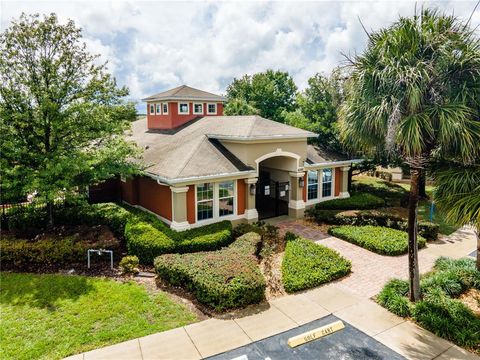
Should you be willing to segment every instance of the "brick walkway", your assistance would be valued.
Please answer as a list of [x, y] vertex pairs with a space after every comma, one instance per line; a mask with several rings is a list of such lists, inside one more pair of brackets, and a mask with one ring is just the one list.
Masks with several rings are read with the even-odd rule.
[[[408, 279], [408, 262], [407, 255], [397, 256], [386, 256], [377, 254], [350, 243], [324, 233], [299, 221], [291, 220], [286, 220], [275, 224], [282, 232], [289, 231], [338, 251], [342, 255], [352, 262], [352, 271], [350, 275], [336, 282], [338, 284], [346, 287], [351, 291], [362, 297], [369, 298], [379, 293], [385, 283], [392, 278]], [[465, 256], [469, 253], [462, 248], [474, 247], [473, 238], [469, 238], [469, 230], [460, 229], [449, 237], [435, 243], [429, 244], [427, 248], [419, 251], [420, 274], [431, 270], [436, 258], [442, 255], [456, 257]], [[461, 249], [461, 254], [457, 256], [453, 252], [457, 249]]]

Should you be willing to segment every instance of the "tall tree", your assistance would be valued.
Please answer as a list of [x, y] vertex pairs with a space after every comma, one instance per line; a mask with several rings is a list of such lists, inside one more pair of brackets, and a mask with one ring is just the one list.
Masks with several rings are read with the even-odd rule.
[[134, 145], [124, 141], [122, 135], [129, 126], [129, 121], [135, 118], [134, 105], [123, 100], [128, 94], [128, 89], [117, 87], [114, 79], [107, 73], [105, 64], [97, 65], [98, 55], [88, 54], [80, 31], [71, 20], [62, 26], [54, 14], [42, 18], [38, 15], [29, 16], [23, 15], [0, 35], [0, 131], [2, 135], [0, 164], [2, 176], [1, 181], [4, 188], [25, 194], [35, 192], [49, 205], [49, 224], [53, 224], [52, 205], [59, 196], [70, 193], [118, 174], [129, 174], [137, 170], [130, 160], [138, 151]]
[[267, 71], [250, 75], [245, 75], [239, 79], [235, 78], [231, 84], [227, 87], [228, 107], [230, 102], [235, 101], [242, 100], [258, 110], [261, 116], [276, 121], [283, 121], [281, 114], [283, 110], [292, 111], [295, 107], [295, 99], [297, 88], [292, 78], [287, 72], [268, 70]]
[[246, 115], [257, 115], [259, 114], [259, 110], [257, 109], [242, 98], [235, 98], [231, 100], [229, 100], [224, 109], [224, 114], [229, 116]]
[[309, 79], [307, 88], [297, 96], [297, 103], [299, 108], [302, 113], [309, 121], [311, 125], [309, 130], [319, 134], [318, 141], [322, 146], [328, 149], [343, 153], [344, 149], [339, 140], [338, 115], [339, 109], [343, 99], [343, 86], [344, 78], [340, 69], [335, 69], [328, 77], [318, 73]]
[[346, 101], [342, 110], [341, 123], [342, 137], [352, 148], [367, 151], [383, 147], [399, 154], [411, 167], [411, 180], [408, 218], [410, 299], [415, 302], [421, 298], [419, 283], [417, 231], [417, 210], [419, 190], [419, 175], [434, 153], [444, 157], [452, 156], [465, 161], [471, 160], [480, 141], [480, 127], [475, 100], [480, 94], [480, 54], [479, 40], [468, 26], [452, 16], [441, 14], [434, 10], [423, 10], [409, 18], [402, 17], [390, 27], [368, 35], [369, 39], [367, 47], [363, 54], [350, 59], [351, 75], [347, 89]]
[[459, 225], [471, 225], [474, 227], [477, 239], [477, 269], [480, 270], [480, 166], [478, 161], [477, 164], [473, 164], [466, 166], [462, 164], [455, 164], [449, 163], [448, 166], [437, 170], [434, 174], [436, 187], [434, 193], [434, 200], [440, 210], [446, 214], [447, 220]]

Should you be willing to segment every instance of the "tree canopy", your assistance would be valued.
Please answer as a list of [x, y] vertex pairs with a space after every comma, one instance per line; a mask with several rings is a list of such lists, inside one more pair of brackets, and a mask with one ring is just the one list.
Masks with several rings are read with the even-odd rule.
[[135, 117], [135, 105], [124, 100], [129, 91], [124, 87], [118, 87], [115, 81], [107, 72], [106, 64], [99, 64], [98, 55], [93, 55], [88, 52], [82, 38], [81, 30], [71, 21], [61, 25], [54, 14], [42, 18], [38, 15], [23, 15], [0, 34], [0, 98], [1, 166], [3, 194], [37, 192], [39, 197], [51, 203], [62, 194], [71, 192], [119, 174], [129, 174], [137, 171], [131, 159], [138, 154], [138, 149], [131, 143], [127, 143], [121, 136]]
[[408, 224], [409, 248], [410, 298], [415, 301], [420, 298], [416, 233], [416, 210], [418, 203], [418, 189], [420, 173], [431, 160], [433, 155], [443, 158], [453, 157], [464, 162], [471, 161], [479, 151], [480, 125], [478, 114], [478, 100], [480, 88], [480, 41], [471, 29], [453, 16], [441, 14], [434, 10], [427, 9], [409, 18], [402, 17], [391, 26], [369, 35], [369, 41], [364, 53], [350, 59], [350, 75], [346, 89], [346, 98], [341, 111], [341, 134], [344, 141], [350, 148], [368, 153], [386, 149], [398, 154], [411, 166], [411, 183]]
[[[242, 102], [250, 105], [249, 112], [253, 108], [257, 109], [261, 116], [272, 120], [282, 122], [283, 118], [281, 116], [282, 111], [292, 111], [295, 107], [295, 99], [297, 88], [292, 78], [287, 72], [269, 70], [251, 75], [245, 75], [239, 79], [235, 78], [231, 84], [227, 87], [227, 92], [228, 102], [226, 108], [229, 109], [229, 115], [241, 115], [243, 114], [233, 112], [234, 107], [229, 103], [234, 102]], [[244, 110], [245, 106], [238, 108]]]

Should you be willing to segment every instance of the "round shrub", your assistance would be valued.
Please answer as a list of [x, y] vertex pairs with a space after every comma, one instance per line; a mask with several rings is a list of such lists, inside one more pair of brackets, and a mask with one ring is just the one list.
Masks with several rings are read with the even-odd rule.
[[139, 260], [137, 256], [126, 256], [121, 259], [119, 266], [123, 274], [137, 274], [139, 271], [138, 267], [139, 265]]

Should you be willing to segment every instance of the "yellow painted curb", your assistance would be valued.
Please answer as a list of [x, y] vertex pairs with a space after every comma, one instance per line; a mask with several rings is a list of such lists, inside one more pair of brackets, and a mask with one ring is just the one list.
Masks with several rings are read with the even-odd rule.
[[343, 322], [339, 320], [321, 327], [312, 330], [288, 339], [288, 345], [292, 348], [309, 342], [333, 333], [340, 330], [346, 328]]

